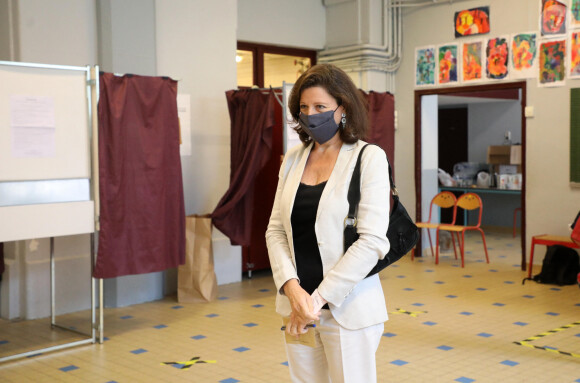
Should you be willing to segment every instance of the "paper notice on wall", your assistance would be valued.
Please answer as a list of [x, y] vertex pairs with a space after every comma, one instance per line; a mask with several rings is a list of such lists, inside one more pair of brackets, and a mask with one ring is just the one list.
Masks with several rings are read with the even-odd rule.
[[180, 146], [180, 155], [183, 156], [187, 155], [191, 155], [191, 113], [190, 94], [178, 94], [177, 96], [178, 116], [180, 124], [180, 139], [181, 137]]
[[10, 100], [10, 118], [12, 134], [12, 156], [17, 157], [38, 158], [55, 157], [56, 151], [56, 145], [55, 134], [56, 130], [54, 98], [46, 96], [11, 95]]

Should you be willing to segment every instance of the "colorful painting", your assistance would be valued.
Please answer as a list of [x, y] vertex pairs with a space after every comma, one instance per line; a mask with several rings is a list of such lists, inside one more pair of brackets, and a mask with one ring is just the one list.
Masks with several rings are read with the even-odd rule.
[[486, 50], [486, 74], [488, 79], [505, 79], [508, 74], [508, 58], [509, 50], [507, 38], [503, 37], [496, 38], [488, 39]]
[[439, 47], [438, 52], [438, 62], [439, 66], [438, 75], [438, 83], [443, 84], [456, 83], [458, 80], [458, 48], [457, 44], [447, 44]]
[[569, 72], [568, 74], [570, 78], [580, 78], [580, 32], [572, 32], [570, 36], [569, 44], [570, 48], [569, 59]]
[[467, 36], [481, 34], [489, 33], [490, 29], [489, 11], [489, 7], [480, 7], [461, 11], [455, 13], [455, 37]]
[[569, 12], [570, 10], [569, 19], [569, 24], [570, 28], [580, 28], [580, 0], [570, 0], [570, 5]]
[[475, 42], [464, 43], [462, 51], [462, 80], [465, 82], [470, 82], [484, 79], [483, 78], [483, 41], [473, 41]]
[[542, 36], [546, 36], [557, 35], [566, 33], [566, 21], [567, 7], [565, 3], [555, 0], [542, 0], [541, 7], [541, 30]]
[[521, 33], [512, 35], [511, 42], [510, 69], [510, 76], [513, 78], [532, 78], [536, 76], [537, 70], [537, 35], [534, 31], [529, 33]]
[[565, 64], [566, 40], [549, 40], [541, 43], [539, 49], [539, 86], [552, 86], [563, 85], [565, 76]]
[[435, 85], [435, 70], [436, 66], [435, 53], [435, 47], [425, 47], [423, 48], [417, 48], [415, 54], [415, 79], [416, 77], [415, 85], [418, 86]]

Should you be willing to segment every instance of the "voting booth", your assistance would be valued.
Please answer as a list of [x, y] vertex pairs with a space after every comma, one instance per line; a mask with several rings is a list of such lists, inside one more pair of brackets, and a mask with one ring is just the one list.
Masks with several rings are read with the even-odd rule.
[[[91, 310], [90, 332], [84, 335], [87, 339], [14, 354], [9, 356], [0, 355], [0, 361], [33, 355], [42, 352], [89, 343], [102, 342], [103, 305], [102, 283], [92, 278], [92, 269], [94, 262], [95, 241], [94, 237], [98, 207], [98, 176], [96, 156], [96, 110], [98, 83], [98, 68], [49, 65], [0, 61], [0, 160], [0, 242], [24, 241], [45, 238], [50, 238], [50, 274], [46, 279], [49, 285], [26, 289], [26, 294], [50, 290], [50, 304], [51, 308], [50, 331], [74, 330], [70, 326], [59, 328], [57, 321], [57, 311], [58, 299], [66, 295], [64, 289], [68, 286], [60, 286], [62, 292], [56, 293], [55, 284], [59, 272], [55, 263], [55, 237], [82, 235], [90, 241], [87, 245], [90, 250], [90, 269], [75, 277], [86, 281]], [[25, 274], [40, 260], [24, 259], [19, 262], [19, 275], [10, 277], [17, 278], [20, 284], [37, 283]], [[97, 289], [100, 290], [99, 319], [96, 312]], [[2, 303], [6, 303], [7, 295], [4, 291]], [[5, 277], [4, 290], [9, 289]]]

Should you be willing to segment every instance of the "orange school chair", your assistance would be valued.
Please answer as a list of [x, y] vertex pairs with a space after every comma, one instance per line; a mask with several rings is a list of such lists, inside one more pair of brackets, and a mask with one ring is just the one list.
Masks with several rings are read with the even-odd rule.
[[[441, 223], [437, 223], [431, 222], [433, 207], [434, 205], [439, 207], [443, 209], [448, 208], [453, 208], [453, 214], [452, 221], [448, 224], [452, 225], [455, 223], [456, 213], [455, 205], [457, 200], [455, 196], [452, 192], [446, 191], [442, 191], [435, 195], [432, 200], [430, 204], [429, 217], [426, 222], [417, 222], [416, 225], [419, 229], [425, 228], [427, 231], [431, 248], [431, 253], [434, 257], [433, 247], [431, 238], [430, 233], [430, 229], [437, 229]], [[414, 259], [414, 254], [415, 250], [414, 248], [411, 254], [412, 260]], [[452, 235], [453, 246], [455, 252], [455, 242]], [[436, 244], [438, 247], [438, 238]]]
[[[439, 231], [442, 230], [448, 231], [452, 233], [455, 232], [458, 236], [461, 232], [460, 248], [461, 262], [461, 267], [464, 267], [464, 257], [465, 231], [470, 230], [476, 230], [480, 232], [482, 237], [485, 254], [487, 263], [489, 263], [489, 259], [486, 245], [485, 236], [483, 230], [480, 228], [483, 208], [481, 199], [477, 194], [469, 192], [462, 195], [457, 199], [454, 215], [455, 217], [457, 206], [465, 210], [465, 211], [478, 209], [479, 211], [478, 223], [474, 226], [452, 225], [443, 224], [438, 226], [436, 233], [436, 241], [439, 242]], [[439, 256], [439, 252], [437, 247], [436, 252], [436, 258], [435, 263], [438, 264]]]

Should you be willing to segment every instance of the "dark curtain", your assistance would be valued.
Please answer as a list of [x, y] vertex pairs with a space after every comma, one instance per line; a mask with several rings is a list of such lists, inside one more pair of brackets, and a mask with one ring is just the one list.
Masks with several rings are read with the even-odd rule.
[[369, 106], [370, 126], [370, 131], [369, 135], [366, 139], [367, 142], [377, 144], [387, 153], [393, 172], [394, 177], [395, 158], [394, 153], [395, 146], [394, 137], [394, 96], [388, 92], [380, 93], [372, 91], [368, 93], [361, 91], [367, 101]]
[[232, 245], [250, 246], [251, 241], [254, 182], [259, 172], [264, 166], [271, 155], [272, 147], [272, 132], [274, 124], [274, 107], [275, 97], [272, 89], [266, 95], [259, 90], [249, 89], [227, 91], [226, 95], [231, 123], [231, 147], [230, 184], [229, 188], [219, 202], [212, 214], [213, 225], [230, 238]]
[[5, 270], [4, 256], [3, 249], [4, 244], [2, 243], [0, 243], [0, 281], [2, 281], [2, 276]]
[[108, 73], [100, 73], [100, 97], [98, 109], [99, 127], [100, 226], [98, 254], [94, 274], [95, 278], [106, 278], [154, 272], [176, 267], [184, 263], [185, 243], [185, 213], [179, 145], [180, 141], [176, 99], [177, 93], [177, 82], [168, 78], [127, 75], [121, 77]]

